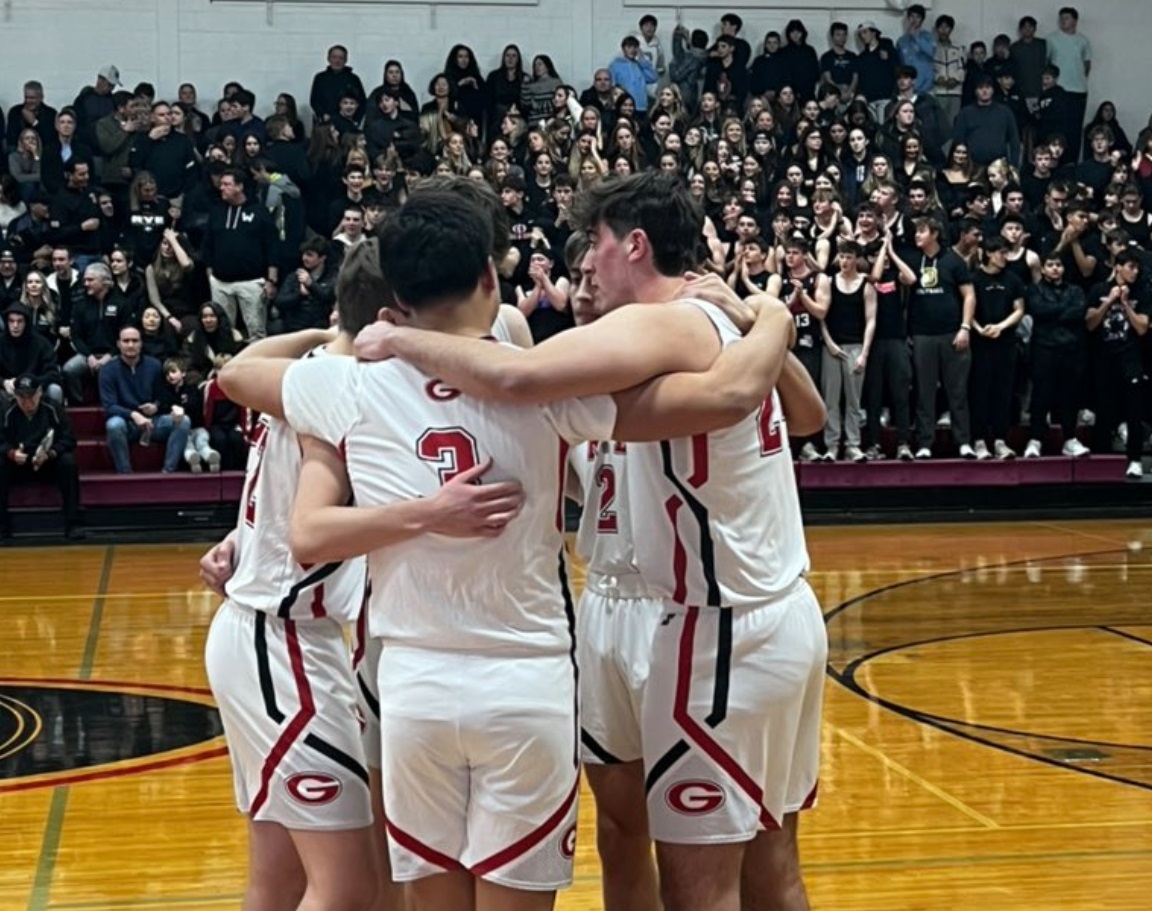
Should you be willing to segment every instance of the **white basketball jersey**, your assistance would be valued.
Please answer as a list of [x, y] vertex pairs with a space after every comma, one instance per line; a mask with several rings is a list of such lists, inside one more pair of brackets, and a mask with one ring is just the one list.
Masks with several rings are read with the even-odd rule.
[[293, 557], [289, 545], [289, 530], [302, 458], [296, 432], [285, 422], [263, 415], [253, 431], [237, 529], [237, 562], [234, 575], [225, 587], [229, 599], [244, 607], [274, 614], [284, 619], [300, 620], [330, 617], [342, 622], [353, 622], [359, 613], [366, 573], [364, 560], [309, 566], [300, 565]]
[[473, 399], [399, 361], [360, 365], [350, 358], [330, 358], [293, 364], [285, 377], [283, 394], [286, 416], [294, 428], [342, 447], [357, 506], [375, 506], [427, 497], [456, 475], [490, 458], [494, 462], [484, 481], [518, 479], [527, 495], [523, 510], [496, 539], [425, 535], [369, 554], [372, 595], [368, 632], [391, 643], [435, 649], [510, 654], [567, 653], [573, 646], [573, 615], [563, 560], [563, 485], [569, 444], [612, 435], [616, 408], [609, 396], [572, 400], [545, 407], [506, 406]]
[[606, 576], [619, 577], [639, 574], [633, 546], [627, 487], [626, 462], [630, 444], [611, 442], [591, 442], [572, 449], [568, 460], [580, 480], [583, 493], [583, 509], [576, 539], [576, 550], [587, 562], [588, 572]]
[[[779, 396], [774, 392], [761, 408], [734, 426], [718, 432], [660, 442], [629, 445], [629, 498], [634, 522], [633, 539], [638, 565], [646, 581], [660, 596], [686, 606], [737, 607], [763, 603], [788, 590], [807, 571], [809, 563], [795, 477]], [[740, 334], [718, 308], [693, 300], [715, 325], [725, 346], [739, 340]]]

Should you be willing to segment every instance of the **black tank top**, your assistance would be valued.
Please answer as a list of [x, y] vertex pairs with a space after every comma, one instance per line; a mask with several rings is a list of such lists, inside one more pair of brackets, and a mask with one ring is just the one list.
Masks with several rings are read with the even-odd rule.
[[[807, 309], [800, 300], [790, 302], [790, 308], [793, 315], [797, 336], [796, 349], [815, 349], [823, 346], [819, 322]], [[799, 280], [807, 296], [815, 300], [815, 290], [818, 273], [812, 272]], [[783, 293], [786, 299], [791, 300], [791, 278], [785, 273]]]
[[1122, 213], [1118, 220], [1119, 224], [1130, 236], [1132, 240], [1142, 248], [1146, 250], [1150, 249], [1150, 241], [1152, 241], [1152, 234], [1148, 222], [1148, 214], [1142, 210], [1140, 220], [1133, 222], [1128, 220]]
[[1006, 264], [1005, 271], [1018, 277], [1023, 283], [1026, 288], [1033, 284], [1033, 273], [1027, 262], [1027, 252], [1025, 249], [1017, 259], [1008, 258]]
[[865, 324], [864, 291], [867, 280], [860, 280], [857, 288], [850, 292], [841, 291], [838, 280], [833, 279], [831, 283], [831, 304], [825, 322], [830, 336], [838, 345], [853, 344], [862, 344], [864, 337]]

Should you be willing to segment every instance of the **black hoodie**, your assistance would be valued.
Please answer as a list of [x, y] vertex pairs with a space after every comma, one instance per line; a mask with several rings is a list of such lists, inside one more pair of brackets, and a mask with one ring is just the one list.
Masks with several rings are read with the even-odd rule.
[[[60, 384], [61, 380], [55, 352], [51, 343], [37, 332], [33, 324], [33, 312], [23, 303], [13, 303], [4, 311], [5, 330], [0, 339], [0, 379], [13, 379], [25, 373], [35, 375], [42, 385]], [[23, 315], [26, 323], [23, 332], [14, 338], [7, 326], [7, 317], [14, 314]]]

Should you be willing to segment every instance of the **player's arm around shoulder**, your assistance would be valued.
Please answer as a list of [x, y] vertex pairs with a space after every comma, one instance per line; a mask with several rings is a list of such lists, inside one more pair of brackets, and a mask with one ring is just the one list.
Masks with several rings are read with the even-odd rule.
[[720, 350], [719, 340], [707, 317], [698, 309], [685, 303], [626, 305], [588, 325], [562, 333], [527, 351], [478, 340], [377, 323], [357, 338], [357, 355], [369, 361], [394, 355], [476, 398], [526, 405], [539, 405], [570, 398], [617, 392], [668, 372], [706, 370]]
[[744, 339], [725, 347], [706, 372], [680, 372], [659, 377], [634, 388], [614, 395], [617, 407], [617, 422], [613, 438], [628, 441], [650, 441], [710, 432], [735, 424], [757, 409], [771, 395], [785, 367], [795, 332], [793, 319], [787, 308], [779, 299], [766, 294], [757, 294], [746, 300], [757, 316]]
[[334, 562], [366, 554], [428, 533], [461, 537], [497, 537], [519, 513], [525, 497], [518, 481], [481, 483], [483, 475], [491, 468], [491, 460], [461, 473], [428, 497], [374, 506], [351, 506], [352, 492], [344, 457], [336, 446], [321, 439], [305, 435], [300, 437], [303, 457], [290, 528], [290, 546], [296, 561], [305, 564]]
[[220, 371], [218, 379], [221, 388], [230, 400], [250, 409], [279, 418], [283, 417], [281, 390], [284, 375], [290, 365], [309, 351], [332, 340], [332, 332], [319, 330], [304, 330], [300, 332], [266, 338], [249, 346], [230, 359]]

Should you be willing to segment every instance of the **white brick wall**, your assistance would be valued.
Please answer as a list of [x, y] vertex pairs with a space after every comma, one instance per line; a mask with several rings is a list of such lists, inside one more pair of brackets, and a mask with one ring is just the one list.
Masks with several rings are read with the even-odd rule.
[[[325, 49], [334, 42], [349, 46], [352, 64], [369, 89], [379, 83], [383, 61], [393, 56], [403, 60], [410, 82], [420, 96], [456, 41], [472, 45], [485, 71], [497, 65], [501, 48], [511, 40], [519, 44], [526, 58], [538, 53], [550, 54], [565, 80], [586, 88], [593, 70], [613, 59], [623, 34], [634, 29], [643, 8], [624, 0], [540, 0], [534, 7], [482, 5], [296, 2], [274, 4], [270, 26], [265, 3], [220, 3], [207, 0], [117, 0], [113, 3], [93, 3], [88, 0], [12, 0], [0, 5], [0, 40], [4, 51], [0, 71], [0, 102], [5, 108], [19, 100], [22, 80], [36, 77], [45, 83], [49, 104], [68, 104], [102, 65], [116, 63], [128, 85], [148, 80], [169, 97], [183, 80], [195, 83], [206, 111], [228, 79], [239, 80], [257, 94], [259, 113], [267, 113], [276, 91], [290, 91], [305, 104], [312, 75], [324, 66]], [[1152, 36], [1152, 17], [1144, 0], [1099, 0], [1081, 5], [1081, 25], [1096, 51], [1090, 112], [1104, 97], [1116, 101], [1123, 123], [1133, 137], [1148, 120], [1152, 58], [1144, 52]], [[745, 18], [744, 35], [756, 48], [768, 28], [779, 29], [795, 14], [804, 20], [818, 49], [829, 22], [841, 18], [853, 25], [872, 17], [895, 38], [900, 21], [885, 0], [874, 0], [871, 11], [861, 9], [869, 0], [828, 1], [825, 10], [810, 8], [819, 0], [798, 0], [803, 9], [704, 0], [704, 5], [679, 7], [685, 25], [713, 29], [725, 7]], [[1028, 0], [1018, 5], [995, 0], [936, 0], [929, 16], [947, 11], [957, 18], [957, 41], [990, 40], [1000, 30], [1014, 35], [1017, 18], [1028, 12], [1040, 19], [1042, 34], [1052, 29], [1062, 0]], [[660, 34], [668, 45], [677, 7], [668, 0], [650, 6], [661, 22]]]

